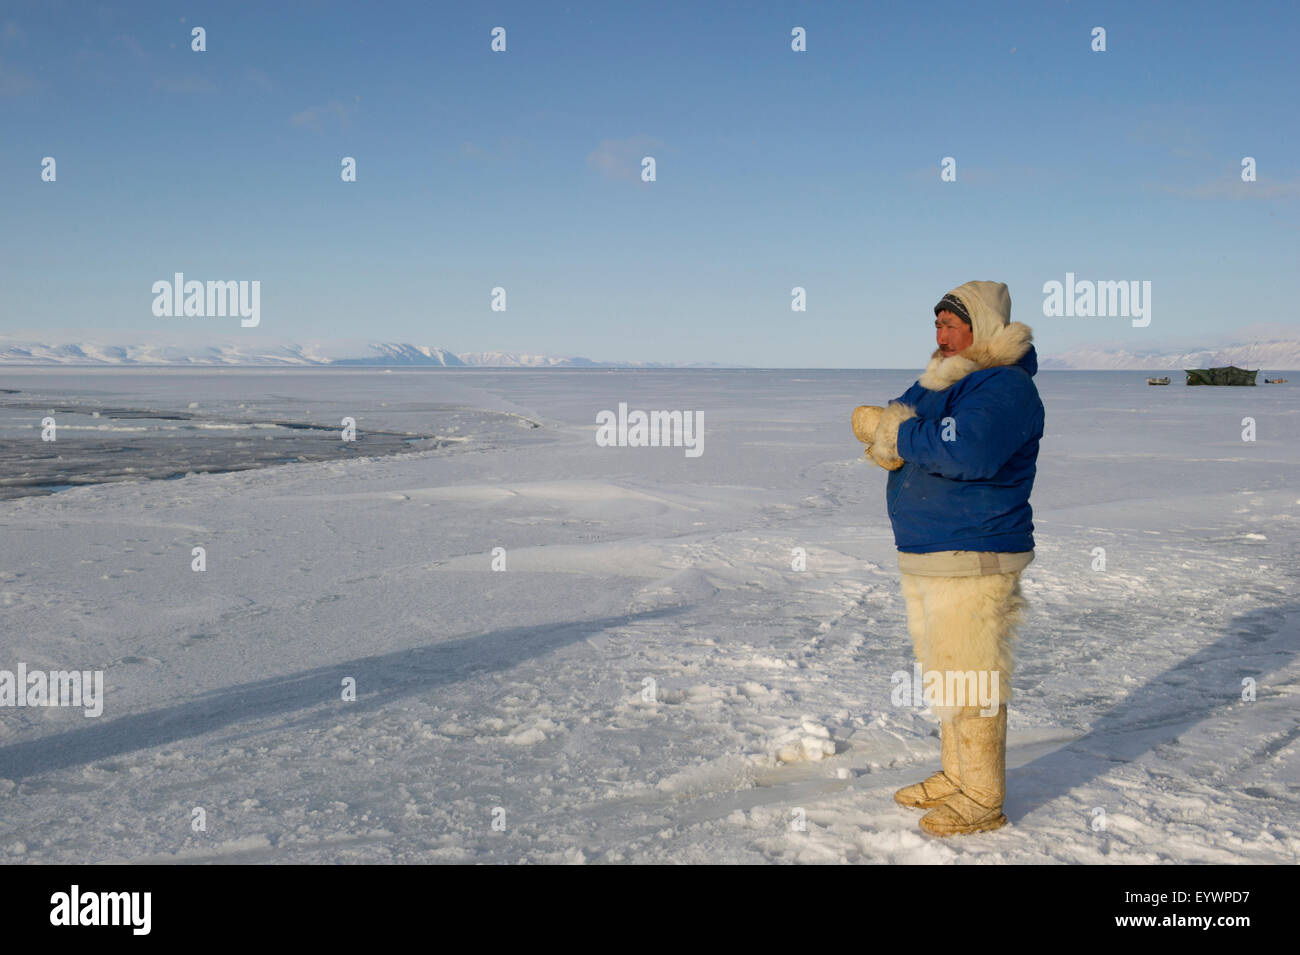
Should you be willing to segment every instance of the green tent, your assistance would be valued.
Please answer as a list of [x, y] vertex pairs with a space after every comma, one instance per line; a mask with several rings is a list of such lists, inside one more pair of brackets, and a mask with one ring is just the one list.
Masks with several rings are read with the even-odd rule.
[[1186, 385], [1214, 385], [1255, 386], [1258, 370], [1248, 370], [1230, 366], [1205, 369], [1186, 369], [1187, 378]]

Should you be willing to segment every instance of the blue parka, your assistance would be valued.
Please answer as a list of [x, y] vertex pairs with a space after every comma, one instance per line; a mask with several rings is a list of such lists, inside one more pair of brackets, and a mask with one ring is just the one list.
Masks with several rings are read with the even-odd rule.
[[1037, 455], [1044, 428], [1044, 409], [1032, 377], [1037, 373], [1036, 352], [1032, 345], [1015, 363], [976, 369], [942, 390], [929, 390], [918, 381], [895, 400], [914, 408], [917, 416], [900, 423], [896, 447], [905, 464], [888, 475], [887, 506], [898, 551], [918, 553], [952, 550], [973, 551], [1022, 552], [1034, 549], [1032, 514], [1029, 499], [1035, 476]]

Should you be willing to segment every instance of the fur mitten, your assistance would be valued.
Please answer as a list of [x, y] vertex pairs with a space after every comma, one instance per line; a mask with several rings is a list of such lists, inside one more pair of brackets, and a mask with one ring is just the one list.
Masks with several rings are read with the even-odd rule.
[[897, 445], [898, 429], [902, 422], [916, 416], [916, 409], [898, 402], [891, 402], [881, 415], [867, 453], [878, 465], [888, 470], [896, 470], [902, 466], [904, 461], [898, 454]]
[[884, 407], [876, 406], [859, 406], [852, 411], [852, 429], [856, 438], [865, 444], [870, 444], [881, 416], [884, 411]]

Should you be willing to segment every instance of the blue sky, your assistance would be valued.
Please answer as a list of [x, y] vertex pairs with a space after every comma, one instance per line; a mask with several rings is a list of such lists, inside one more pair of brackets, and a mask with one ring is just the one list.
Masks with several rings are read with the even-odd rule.
[[[459, 351], [512, 350], [607, 359], [728, 362], [785, 367], [915, 367], [933, 350], [932, 306], [948, 288], [974, 278], [1008, 282], [1015, 318], [1032, 325], [1041, 355], [1102, 341], [1134, 348], [1258, 338], [1295, 325], [1300, 168], [1295, 105], [1300, 9], [1295, 3], [1074, 2], [877, 4], [831, 3], [58, 3], [0, 5], [0, 334], [92, 331], [105, 341], [182, 334], [204, 341], [354, 338], [411, 342]], [[262, 285], [262, 324], [242, 329], [237, 319], [154, 318], [151, 285], [180, 271], [189, 279], [258, 279]], [[1042, 283], [1077, 278], [1152, 282], [1152, 323], [1135, 329], [1127, 318], [1045, 318]], [[657, 158], [657, 182], [640, 182], [641, 156]], [[357, 158], [358, 182], [340, 181], [341, 157]], [[807, 288], [808, 311], [790, 311], [791, 287]], [[940, 182], [942, 157], [957, 159], [957, 182]], [[1239, 181], [1243, 156], [1256, 158], [1258, 181]], [[507, 312], [489, 309], [493, 286], [507, 289]], [[40, 181], [44, 156], [57, 159], [57, 182]], [[190, 50], [192, 27], [206, 28], [206, 53]], [[806, 28], [808, 52], [790, 50], [794, 26]], [[494, 26], [506, 28], [507, 52], [490, 51]], [[1090, 50], [1095, 26], [1106, 28], [1106, 53]]]

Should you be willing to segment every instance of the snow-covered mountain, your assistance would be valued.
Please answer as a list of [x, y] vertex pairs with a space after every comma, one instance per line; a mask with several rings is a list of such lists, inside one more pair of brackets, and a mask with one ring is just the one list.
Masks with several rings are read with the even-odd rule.
[[600, 366], [604, 363], [581, 357], [572, 357], [560, 358], [538, 354], [518, 353], [495, 351], [471, 352], [461, 353], [458, 357], [465, 365], [499, 367], [547, 367], [564, 366], [568, 367], [587, 366]]
[[632, 360], [620, 361], [601, 361], [580, 357], [559, 357], [537, 354], [490, 351], [486, 352], [464, 352], [457, 355], [461, 362], [468, 366], [501, 367], [619, 367], [642, 368], [728, 368], [747, 367], [742, 365], [714, 362], [700, 362], [678, 363]]
[[662, 368], [691, 367], [739, 367], [711, 362], [677, 363], [637, 361], [599, 361], [581, 357], [566, 357], [496, 351], [456, 353], [440, 348], [396, 342], [326, 341], [303, 343], [227, 343], [203, 345], [154, 342], [145, 344], [59, 343], [0, 336], [0, 364], [49, 365], [201, 365], [282, 366], [361, 365], [546, 368], [551, 367], [611, 367]]
[[466, 364], [459, 356], [444, 349], [403, 343], [372, 343], [367, 346], [370, 351], [359, 357], [337, 358], [325, 363], [340, 365], [363, 365], [386, 364], [415, 365], [462, 366]]
[[[204, 345], [162, 341], [124, 345], [87, 342], [61, 343], [0, 335], [0, 364], [49, 365], [347, 366], [354, 365], [526, 368], [640, 368], [745, 367], [740, 365], [711, 362], [600, 361], [578, 356], [561, 357], [527, 352], [487, 351], [455, 353], [441, 348], [408, 343], [353, 340], [326, 340], [306, 342], [225, 343]], [[1134, 350], [1112, 345], [1085, 346], [1039, 357], [1041, 369], [1164, 370], [1230, 365], [1267, 371], [1300, 370], [1300, 339], [1280, 339], [1268, 341], [1179, 350], [1173, 347]]]
[[1197, 368], [1233, 365], [1244, 368], [1272, 371], [1300, 369], [1300, 340], [1277, 340], [1247, 344], [1234, 344], [1217, 347], [1182, 351], [1172, 350], [1129, 350], [1121, 348], [1084, 347], [1040, 358], [1040, 367], [1044, 369], [1153, 370]]
[[63, 344], [18, 340], [0, 336], [0, 362], [14, 364], [52, 364], [93, 365], [114, 364], [273, 365], [310, 365], [331, 363], [331, 358], [316, 353], [307, 346], [254, 344], [186, 345], [160, 343], [117, 345], [95, 343]]

